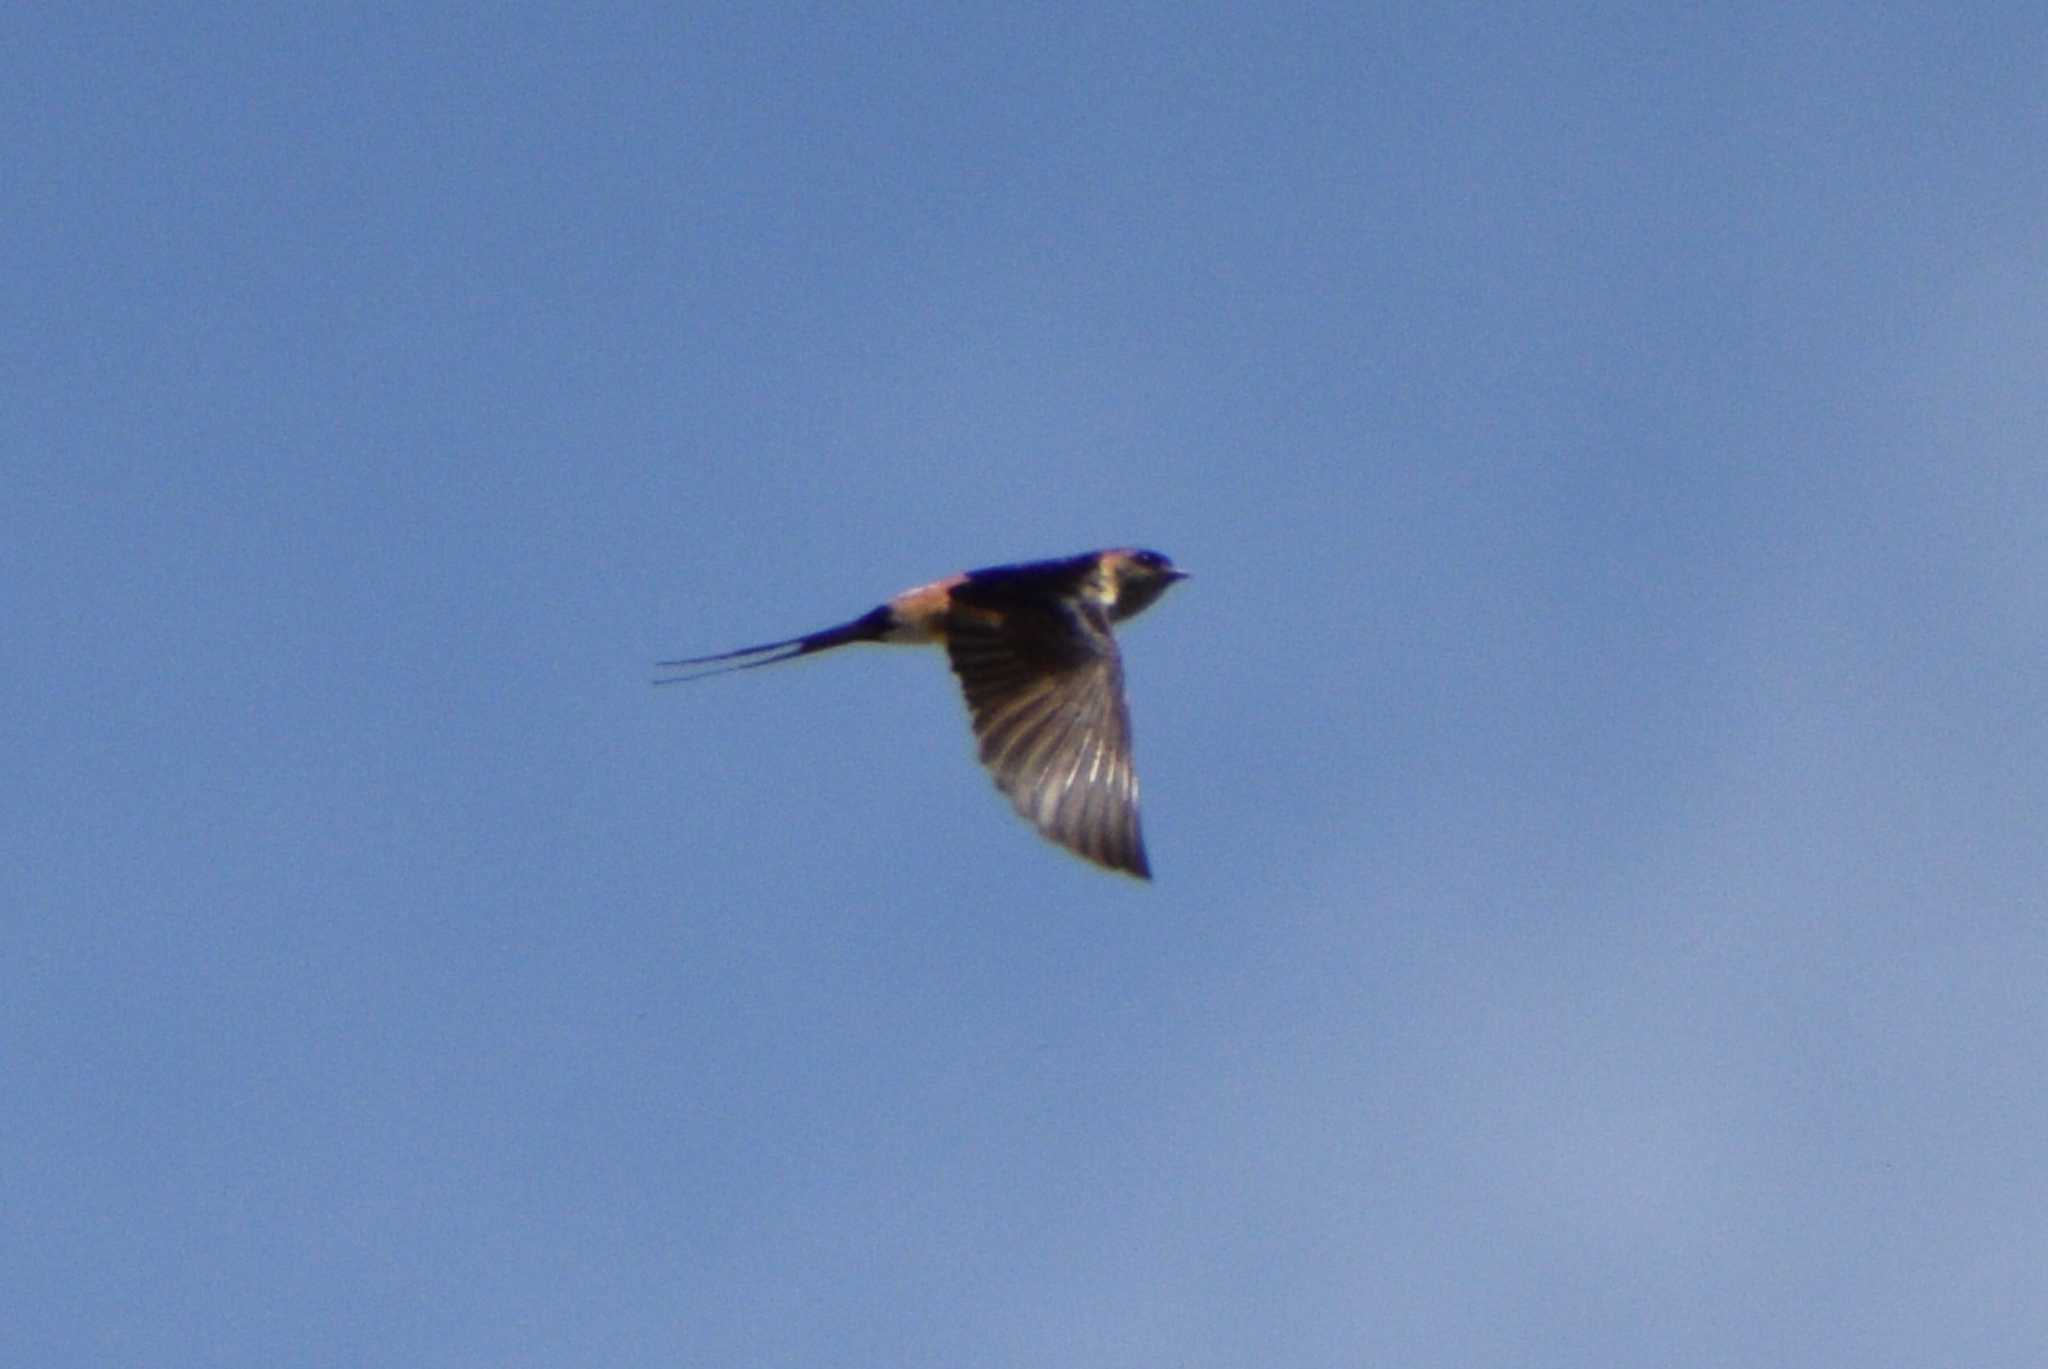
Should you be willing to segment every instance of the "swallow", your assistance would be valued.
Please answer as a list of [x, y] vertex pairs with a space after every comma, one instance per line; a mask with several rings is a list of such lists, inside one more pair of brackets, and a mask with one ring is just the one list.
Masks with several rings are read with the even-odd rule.
[[1118, 547], [1071, 557], [972, 570], [904, 591], [858, 618], [810, 634], [710, 655], [659, 662], [657, 669], [686, 671], [655, 680], [664, 685], [769, 665], [856, 643], [942, 644], [965, 696], [980, 759], [1017, 811], [1046, 837], [1094, 863], [1148, 880], [1151, 874], [1139, 826], [1138, 794], [1121, 660], [1112, 625], [1143, 611], [1186, 574], [1159, 552]]

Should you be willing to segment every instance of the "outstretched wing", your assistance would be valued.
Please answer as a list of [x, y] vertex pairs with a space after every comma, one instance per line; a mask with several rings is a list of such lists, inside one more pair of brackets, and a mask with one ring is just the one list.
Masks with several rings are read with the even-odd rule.
[[977, 592], [971, 585], [957, 589], [945, 641], [951, 664], [963, 687], [983, 763], [1020, 813], [1050, 839], [1105, 867], [1151, 877], [1139, 825], [1138, 783], [1132, 763], [1130, 729], [1119, 652], [1102, 608], [1084, 601]]

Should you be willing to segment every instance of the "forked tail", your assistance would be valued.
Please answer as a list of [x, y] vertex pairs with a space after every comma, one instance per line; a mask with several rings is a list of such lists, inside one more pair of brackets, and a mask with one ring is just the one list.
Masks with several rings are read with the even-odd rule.
[[[683, 672], [656, 678], [653, 683], [661, 685], [693, 681], [720, 674], [772, 665], [847, 644], [884, 640], [893, 625], [891, 610], [884, 604], [858, 619], [807, 635], [704, 656], [656, 662], [657, 669]], [[691, 669], [702, 666], [713, 667], [709, 669]]]

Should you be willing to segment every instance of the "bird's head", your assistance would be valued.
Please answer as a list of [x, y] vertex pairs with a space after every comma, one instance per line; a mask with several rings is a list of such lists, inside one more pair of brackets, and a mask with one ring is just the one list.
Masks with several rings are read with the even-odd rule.
[[1133, 548], [1122, 548], [1105, 553], [1103, 559], [1104, 569], [1114, 595], [1111, 613], [1118, 620], [1130, 617], [1150, 606], [1175, 582], [1187, 578], [1187, 573], [1176, 568], [1168, 557], [1155, 551]]

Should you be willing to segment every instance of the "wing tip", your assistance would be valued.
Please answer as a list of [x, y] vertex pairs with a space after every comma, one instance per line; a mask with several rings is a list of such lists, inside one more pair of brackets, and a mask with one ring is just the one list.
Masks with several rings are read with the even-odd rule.
[[1093, 864], [1115, 873], [1125, 874], [1148, 883], [1152, 880], [1153, 874], [1146, 852], [1141, 841], [1128, 847], [1116, 846], [1092, 849], [1088, 846], [1047, 833], [1052, 839]]

